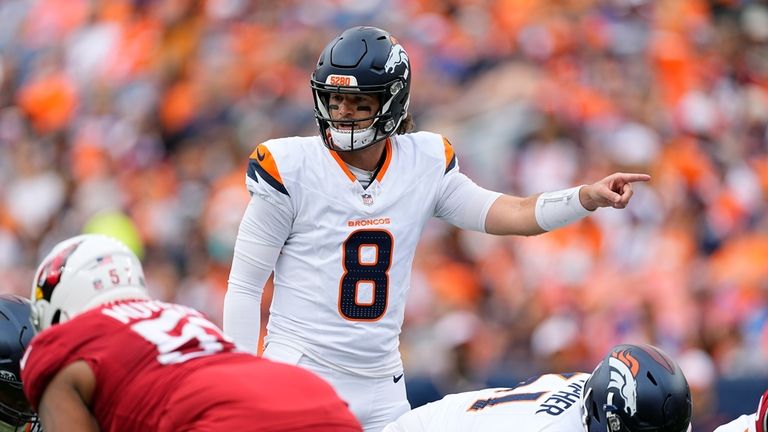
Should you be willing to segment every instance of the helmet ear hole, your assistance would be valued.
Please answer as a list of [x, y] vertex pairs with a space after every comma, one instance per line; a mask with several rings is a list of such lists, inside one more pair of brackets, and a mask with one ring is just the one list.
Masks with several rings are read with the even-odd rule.
[[646, 375], [649, 380], [656, 386], [658, 386], [658, 384], [656, 380], [649, 370]]
[[59, 309], [57, 309], [53, 315], [52, 318], [51, 323], [52, 325], [59, 324], [59, 323], [61, 316], [61, 310]]

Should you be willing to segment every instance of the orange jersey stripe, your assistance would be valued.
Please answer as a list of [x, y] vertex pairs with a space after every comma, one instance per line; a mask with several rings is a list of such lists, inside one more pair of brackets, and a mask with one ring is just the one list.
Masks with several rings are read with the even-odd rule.
[[329, 151], [340, 167], [347, 176], [353, 182], [357, 180], [353, 173], [352, 173], [336, 151], [333, 151], [329, 149], [328, 151]]
[[381, 181], [387, 170], [392, 158], [392, 150], [391, 141], [387, 137], [385, 150], [386, 154], [384, 163], [382, 164], [381, 168], [376, 176], [376, 180]]
[[446, 173], [455, 165], [455, 154], [451, 144], [447, 139], [443, 137], [444, 149], [445, 153], [445, 157]]
[[[391, 142], [388, 137], [386, 141], [385, 154], [385, 159], [380, 169], [379, 169], [375, 179], [380, 182], [385, 174], [390, 163], [392, 158], [392, 147]], [[357, 179], [353, 173], [349, 169], [345, 162], [341, 158], [338, 153], [329, 149], [331, 154], [337, 163], [343, 171], [351, 181], [356, 181]]]
[[250, 156], [250, 159], [256, 160], [259, 166], [276, 181], [283, 185], [283, 182], [273, 156], [267, 147], [263, 144], [259, 144]]

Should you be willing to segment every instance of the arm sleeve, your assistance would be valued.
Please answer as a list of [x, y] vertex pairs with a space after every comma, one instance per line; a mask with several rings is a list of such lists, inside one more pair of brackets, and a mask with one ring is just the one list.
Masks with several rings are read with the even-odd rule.
[[490, 191], [479, 186], [466, 176], [458, 171], [458, 165], [446, 173], [441, 186], [435, 211], [435, 216], [463, 229], [485, 232], [485, 225], [486, 217], [491, 206], [502, 194], [498, 192]]
[[241, 222], [234, 249], [234, 255], [224, 302], [223, 319], [224, 332], [233, 339], [240, 349], [253, 353], [257, 351], [260, 329], [261, 298], [265, 284], [274, 268], [282, 247], [289, 236], [292, 224], [292, 213], [286, 202], [280, 203], [272, 200], [252, 189], [252, 197]]
[[60, 354], [58, 350], [52, 346], [51, 342], [50, 331], [41, 333], [34, 338], [26, 350], [21, 362], [21, 377], [23, 384], [23, 390], [32, 408], [36, 411], [39, 409], [39, 404], [43, 394], [49, 382], [61, 367], [61, 362], [57, 360], [56, 354]]
[[95, 325], [93, 319], [89, 323], [80, 319], [77, 323], [71, 321], [48, 328], [34, 337], [22, 357], [20, 364], [24, 392], [33, 409], [37, 411], [40, 407], [41, 400], [49, 384], [60, 371], [69, 364], [79, 360], [86, 361], [96, 376], [99, 372], [102, 352], [98, 344], [93, 344], [94, 339], [98, 340], [100, 335], [111, 332], [112, 328], [105, 330], [103, 325]]

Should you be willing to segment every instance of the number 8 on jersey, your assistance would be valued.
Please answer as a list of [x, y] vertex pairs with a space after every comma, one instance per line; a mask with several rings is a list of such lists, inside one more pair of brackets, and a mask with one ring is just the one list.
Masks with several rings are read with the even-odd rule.
[[386, 230], [359, 230], [352, 233], [343, 244], [343, 264], [345, 272], [340, 281], [339, 308], [340, 314], [347, 319], [357, 321], [374, 321], [380, 319], [386, 311], [388, 299], [389, 270], [391, 265], [393, 242], [392, 235]]

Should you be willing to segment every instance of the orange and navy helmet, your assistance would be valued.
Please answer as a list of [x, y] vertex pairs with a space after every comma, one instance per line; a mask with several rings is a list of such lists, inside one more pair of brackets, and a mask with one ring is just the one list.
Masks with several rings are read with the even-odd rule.
[[[315, 115], [323, 141], [328, 148], [337, 151], [353, 151], [362, 149], [381, 141], [396, 133], [402, 121], [406, 118], [410, 97], [411, 69], [408, 56], [403, 46], [387, 32], [375, 27], [360, 26], [347, 29], [328, 44], [321, 54], [311, 78], [311, 85], [315, 107]], [[374, 121], [369, 127], [360, 128], [353, 124], [351, 129], [336, 128], [330, 116], [329, 100], [331, 93], [350, 94], [367, 94], [377, 96], [380, 103], [380, 109], [365, 119], [359, 119], [352, 123]]]
[[586, 383], [582, 394], [583, 408], [583, 422], [587, 432], [685, 432], [689, 429], [691, 414], [691, 396], [688, 384], [679, 366], [668, 356], [659, 349], [649, 345], [633, 345], [625, 344], [614, 347], [596, 368]]

